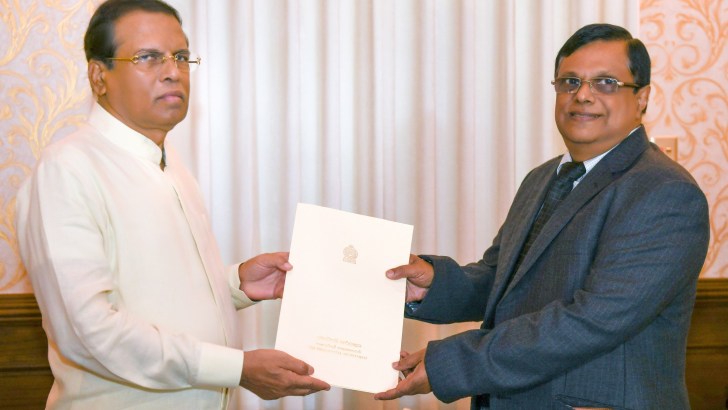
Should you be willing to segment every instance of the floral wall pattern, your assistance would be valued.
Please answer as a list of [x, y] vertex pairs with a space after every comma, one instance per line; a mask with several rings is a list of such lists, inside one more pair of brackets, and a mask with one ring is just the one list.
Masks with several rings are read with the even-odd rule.
[[32, 168], [42, 149], [48, 143], [72, 132], [87, 112], [90, 101], [82, 43], [83, 33], [97, 1], [29, 0], [0, 0], [0, 137], [0, 244], [0, 293], [19, 293], [32, 291], [19, 258], [14, 229], [15, 205], [14, 197], [21, 183]]
[[[30, 171], [44, 146], [72, 132], [88, 110], [91, 101], [86, 78], [82, 39], [89, 18], [99, 0], [0, 0], [0, 293], [20, 293], [32, 291], [19, 258], [14, 229], [15, 195], [21, 183]], [[652, 95], [646, 123], [651, 136], [674, 135], [679, 137], [678, 161], [694, 175], [708, 196], [711, 209], [712, 240], [702, 277], [728, 277], [728, 145], [728, 49], [728, 2], [721, 0], [641, 0], [641, 31], [639, 35], [647, 45], [653, 59]]]
[[692, 173], [708, 197], [711, 219], [711, 244], [701, 277], [728, 277], [728, 89], [728, 3], [724, 0], [641, 0], [640, 37], [645, 43], [653, 60], [651, 100], [645, 122], [650, 136], [678, 136], [678, 161]]

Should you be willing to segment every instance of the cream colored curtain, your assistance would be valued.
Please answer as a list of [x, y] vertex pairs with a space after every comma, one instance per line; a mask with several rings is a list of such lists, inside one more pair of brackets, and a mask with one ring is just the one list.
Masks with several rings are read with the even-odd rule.
[[[637, 35], [639, 1], [443, 0], [180, 0], [171, 2], [181, 9], [193, 48], [203, 56], [203, 64], [193, 80], [193, 101], [190, 118], [177, 129], [172, 141], [181, 149], [201, 183], [223, 253], [228, 261], [242, 260], [261, 252], [288, 249], [296, 203], [307, 202], [415, 225], [414, 253], [449, 254], [464, 263], [478, 259], [490, 243], [506, 213], [519, 182], [532, 167], [564, 151], [554, 124], [552, 80], [555, 54], [568, 36], [583, 24], [605, 21], [625, 26]], [[333, 388], [330, 393], [266, 402], [245, 391], [238, 399], [240, 409], [468, 409], [468, 399], [445, 406], [430, 394], [387, 403], [374, 402], [371, 395]], [[246, 350], [274, 346], [279, 303], [265, 302], [241, 313]], [[427, 342], [477, 325], [434, 326], [407, 320], [402, 348], [412, 351], [425, 347]]]

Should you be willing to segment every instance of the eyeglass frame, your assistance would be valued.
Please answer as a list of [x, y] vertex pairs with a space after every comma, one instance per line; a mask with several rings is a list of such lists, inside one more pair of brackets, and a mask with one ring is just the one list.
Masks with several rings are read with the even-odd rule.
[[[627, 87], [637, 89], [643, 88], [645, 86], [634, 83], [629, 83], [620, 81], [615, 78], [609, 77], [595, 77], [590, 80], [583, 79], [576, 77], [567, 76], [565, 77], [558, 77], [551, 81], [551, 83], [554, 87], [555, 92], [558, 94], [576, 94], [584, 83], [588, 83], [591, 92], [596, 94], [603, 95], [610, 95], [615, 94], [619, 91], [619, 87]], [[615, 91], [610, 93], [606, 93], [598, 91], [595, 91], [593, 83], [596, 80], [610, 80], [614, 81], [617, 87]], [[579, 85], [571, 92], [560, 92], [556, 90], [556, 80], [564, 80], [566, 79], [574, 79], [579, 81]]]
[[[178, 56], [186, 54], [183, 50], [174, 54], [166, 55], [158, 51], [145, 51], [136, 54], [130, 57], [108, 57], [104, 60], [119, 61], [125, 61], [133, 63], [136, 66], [140, 61], [141, 57], [148, 55], [152, 56], [161, 55], [161, 62], [154, 66], [161, 68], [166, 61], [169, 60], [173, 61], [177, 69], [180, 70], [182, 69], [177, 65], [180, 61]], [[201, 57], [197, 56], [195, 59], [191, 59], [185, 63], [187, 63], [190, 68], [186, 72], [191, 72], [195, 70], [189, 66], [191, 64], [196, 64], [195, 69], [201, 65]], [[190, 54], [187, 58], [191, 58]]]

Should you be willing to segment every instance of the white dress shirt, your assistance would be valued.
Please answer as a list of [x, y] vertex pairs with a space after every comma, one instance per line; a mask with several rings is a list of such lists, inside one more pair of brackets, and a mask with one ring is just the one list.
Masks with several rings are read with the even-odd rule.
[[17, 230], [21, 256], [28, 271], [43, 317], [43, 325], [49, 340], [49, 359], [55, 380], [46, 405], [52, 409], [218, 409], [226, 407], [228, 388], [238, 386], [243, 364], [240, 335], [235, 326], [234, 309], [253, 304], [238, 287], [237, 265], [223, 266], [198, 186], [170, 147], [166, 144], [166, 168], [160, 169], [162, 150], [149, 139], [126, 126], [96, 104], [87, 123], [72, 135], [46, 148], [33, 174], [17, 195]]

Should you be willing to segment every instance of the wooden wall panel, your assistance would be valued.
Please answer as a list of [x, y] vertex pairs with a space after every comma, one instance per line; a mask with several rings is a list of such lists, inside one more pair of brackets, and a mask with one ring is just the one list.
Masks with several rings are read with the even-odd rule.
[[686, 381], [693, 410], [707, 410], [728, 409], [728, 279], [701, 279], [698, 285], [698, 291], [688, 341], [686, 373]]
[[53, 381], [53, 377], [47, 361], [47, 344], [45, 334], [42, 329], [40, 313], [33, 294], [1, 294], [0, 299], [0, 408], [24, 410], [44, 408], [45, 401]]

